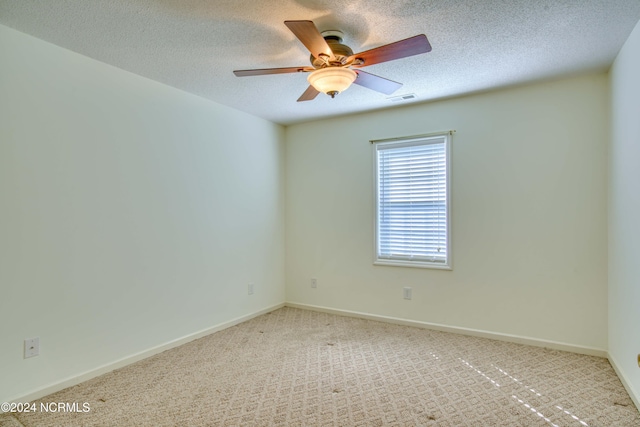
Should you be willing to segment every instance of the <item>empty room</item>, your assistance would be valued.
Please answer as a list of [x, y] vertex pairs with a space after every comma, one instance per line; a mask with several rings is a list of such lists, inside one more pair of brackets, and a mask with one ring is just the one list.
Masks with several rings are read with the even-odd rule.
[[640, 426], [640, 3], [636, 0], [338, 1], [78, 0], [0, 0], [0, 427], [103, 426]]

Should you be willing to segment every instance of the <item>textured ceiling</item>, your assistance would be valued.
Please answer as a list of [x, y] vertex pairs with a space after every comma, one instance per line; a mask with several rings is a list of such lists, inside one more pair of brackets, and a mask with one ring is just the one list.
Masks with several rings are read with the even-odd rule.
[[286, 20], [313, 20], [319, 30], [339, 29], [345, 33], [344, 43], [357, 52], [423, 33], [427, 36], [433, 48], [430, 53], [367, 67], [367, 71], [405, 84], [394, 95], [414, 93], [418, 102], [577, 73], [607, 69], [640, 18], [640, 0], [360, 0], [348, 1], [320, 0], [134, 0], [0, 0], [0, 23], [23, 32], [109, 64], [278, 123], [287, 124], [319, 118], [394, 106], [387, 96], [355, 85], [333, 99], [321, 94], [313, 101], [297, 103], [297, 99], [307, 87], [306, 73], [272, 75], [238, 78], [231, 73], [235, 69], [305, 66], [309, 64], [309, 53], [282, 22]]

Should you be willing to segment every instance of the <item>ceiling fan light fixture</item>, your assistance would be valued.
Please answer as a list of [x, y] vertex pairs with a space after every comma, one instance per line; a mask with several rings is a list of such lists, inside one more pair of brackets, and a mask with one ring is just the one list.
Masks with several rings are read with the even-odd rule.
[[342, 92], [348, 88], [354, 82], [358, 75], [352, 70], [348, 68], [338, 67], [328, 67], [313, 71], [307, 78], [308, 82], [318, 91], [329, 95], [333, 98], [337, 94]]

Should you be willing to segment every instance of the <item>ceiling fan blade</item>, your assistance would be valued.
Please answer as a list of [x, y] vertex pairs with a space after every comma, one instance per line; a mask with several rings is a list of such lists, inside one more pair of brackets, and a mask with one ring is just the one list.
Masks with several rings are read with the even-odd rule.
[[402, 83], [397, 82], [369, 73], [363, 71], [358, 69], [359, 70], [354, 70], [358, 76], [353, 83], [384, 94], [389, 95], [397, 90], [402, 87]]
[[234, 70], [233, 73], [239, 77], [260, 75], [277, 74], [289, 73], [304, 72], [312, 71], [315, 69], [311, 67], [301, 66], [303, 67], [295, 67], [275, 68], [261, 69], [239, 70]]
[[307, 101], [315, 99], [315, 98], [320, 92], [316, 90], [313, 86], [310, 85], [305, 91], [298, 99], [297, 102]]
[[432, 49], [427, 37], [423, 34], [413, 37], [355, 54], [349, 57], [348, 61], [360, 59], [364, 61], [362, 64], [353, 63], [353, 67], [362, 67], [384, 62], [424, 53], [430, 52]]
[[313, 22], [306, 20], [302, 20], [298, 21], [284, 21], [285, 24], [303, 44], [311, 53], [314, 57], [319, 58], [321, 54], [328, 56], [329, 60], [335, 60], [333, 53], [326, 41], [322, 36]]

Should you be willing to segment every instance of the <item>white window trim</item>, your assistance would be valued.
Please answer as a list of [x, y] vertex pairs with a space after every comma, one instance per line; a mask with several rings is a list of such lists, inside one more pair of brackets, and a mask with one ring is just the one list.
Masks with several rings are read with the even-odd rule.
[[[451, 131], [432, 133], [399, 138], [395, 138], [376, 140], [371, 140], [373, 151], [373, 161], [374, 183], [373, 187], [374, 195], [374, 226], [373, 257], [373, 265], [422, 268], [446, 270], [452, 270], [453, 266], [452, 259], [452, 250], [451, 243], [452, 239], [451, 216], [451, 171], [452, 167], [451, 162], [451, 144], [452, 134], [456, 131]], [[378, 247], [379, 243], [378, 236], [379, 215], [378, 208], [379, 199], [378, 180], [378, 145], [383, 144], [387, 145], [407, 143], [423, 140], [436, 139], [444, 138], [445, 146], [446, 172], [446, 225], [447, 229], [446, 242], [446, 263], [439, 263], [423, 261], [395, 260], [378, 257]]]

